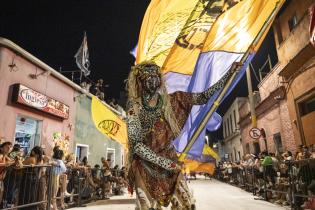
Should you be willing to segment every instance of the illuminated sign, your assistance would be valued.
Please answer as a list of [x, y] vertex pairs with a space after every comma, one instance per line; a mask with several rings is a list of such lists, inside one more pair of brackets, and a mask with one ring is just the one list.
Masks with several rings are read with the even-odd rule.
[[19, 104], [22, 104], [39, 110], [53, 115], [64, 119], [68, 119], [69, 115], [69, 106], [68, 106], [61, 102], [51, 98], [32, 89], [20, 84], [16, 84], [14, 87], [13, 96], [13, 101]]

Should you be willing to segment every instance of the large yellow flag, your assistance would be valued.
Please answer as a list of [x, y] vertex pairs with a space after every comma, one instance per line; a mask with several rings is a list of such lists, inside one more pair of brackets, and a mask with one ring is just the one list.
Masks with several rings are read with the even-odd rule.
[[151, 0], [151, 2], [147, 9], [143, 20], [139, 37], [137, 55], [136, 64], [140, 63], [144, 61], [151, 60], [156, 62], [159, 66], [163, 65], [165, 59], [179, 34], [182, 30], [187, 21], [191, 15], [197, 4], [201, 0]]
[[127, 127], [125, 122], [118, 116], [102, 103], [97, 97], [93, 96], [92, 101], [91, 111], [92, 113], [92, 118], [97, 129], [102, 133], [112, 139], [118, 142], [124, 146], [127, 150], [127, 143], [128, 139], [127, 134]]

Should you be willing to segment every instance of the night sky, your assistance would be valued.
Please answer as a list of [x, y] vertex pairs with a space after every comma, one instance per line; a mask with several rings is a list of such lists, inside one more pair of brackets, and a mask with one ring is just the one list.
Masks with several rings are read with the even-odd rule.
[[[134, 59], [128, 52], [136, 45], [141, 24], [149, 0], [130, 0], [120, 1], [116, 0], [112, 1], [106, 0], [68, 0], [64, 1], [58, 0], [53, 1], [33, 0], [23, 1], [19, 0], [2, 1], [1, 7], [0, 20], [0, 36], [11, 40], [43, 61], [52, 67], [57, 70], [70, 71], [79, 69], [76, 66], [74, 56], [81, 44], [84, 30], [87, 34], [90, 55], [91, 71], [91, 78], [95, 81], [100, 78], [104, 79], [105, 83], [109, 84], [106, 94], [109, 97], [119, 98], [119, 91], [124, 89], [124, 81], [127, 77], [130, 67], [134, 63]], [[252, 63], [258, 76], [258, 69], [265, 61], [269, 53], [271, 56], [273, 65], [277, 63], [277, 58], [274, 43], [273, 33], [270, 31]], [[248, 96], [246, 78], [244, 77], [220, 107], [218, 111], [222, 116], [236, 96]], [[252, 73], [252, 80], [254, 85], [254, 89], [257, 90], [258, 79]], [[76, 79], [80, 76], [76, 74]], [[220, 130], [219, 137], [222, 136]], [[70, 79], [70, 74], [67, 75]]]
[[35, 0], [29, 0], [25, 1], [17, 0], [8, 0], [1, 2], [0, 23], [0, 36], [8, 39], [14, 42], [58, 71], [61, 67], [63, 71], [71, 71], [79, 69], [76, 66], [74, 56], [81, 44], [83, 37], [83, 32], [86, 31], [88, 40], [91, 68], [91, 77], [94, 81], [102, 77], [110, 86], [107, 91], [108, 97], [119, 97], [119, 89], [123, 89], [123, 80], [126, 79], [131, 66], [134, 62], [133, 57], [128, 52], [136, 45], [141, 24], [149, 0], [126, 0], [122, 1], [114, 0], [68, 0], [64, 1], [58, 0], [51, 1]]

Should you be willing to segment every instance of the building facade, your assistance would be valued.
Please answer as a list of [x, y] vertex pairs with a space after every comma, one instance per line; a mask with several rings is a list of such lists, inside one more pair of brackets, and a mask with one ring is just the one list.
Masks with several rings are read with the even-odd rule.
[[315, 85], [314, 81], [315, 77], [315, 51], [310, 42], [309, 26], [310, 20], [308, 9], [315, 1], [311, 0], [300, 1], [298, 0], [287, 1], [275, 20], [273, 28], [278, 58], [278, 63], [274, 66], [265, 78], [258, 85], [261, 102], [256, 104], [257, 127], [264, 130], [263, 134], [259, 139], [255, 140], [249, 136], [249, 132], [252, 127], [251, 124], [249, 104], [244, 104], [241, 108], [241, 126], [244, 152], [249, 153], [258, 153], [264, 150], [271, 152], [282, 152], [288, 150], [295, 153], [299, 144], [305, 144], [309, 145], [315, 143], [315, 132], [313, 128], [313, 122], [315, 119]]
[[235, 100], [224, 115], [223, 118], [223, 135], [224, 139], [221, 143], [222, 147], [221, 155], [222, 157], [222, 151], [224, 154], [224, 159], [227, 159], [231, 161], [236, 162], [241, 160], [244, 154], [242, 145], [242, 141], [239, 124], [240, 119], [239, 110], [243, 103], [247, 102], [246, 98], [237, 97]]
[[82, 95], [78, 95], [75, 100], [76, 102], [76, 108], [77, 112], [75, 120], [75, 134], [74, 140], [75, 152], [77, 159], [82, 160], [85, 156], [88, 157], [89, 165], [100, 164], [101, 158], [104, 157], [111, 160], [111, 166], [113, 167], [116, 165], [122, 166], [125, 165], [126, 157], [125, 151], [121, 144], [116, 141], [112, 140], [97, 130], [94, 124], [91, 114], [91, 105], [92, 99], [88, 96]]
[[275, 37], [278, 56], [281, 67], [279, 73], [282, 83], [285, 87], [286, 93], [286, 99], [288, 107], [288, 111], [291, 121], [290, 123], [292, 128], [296, 144], [303, 144], [310, 145], [315, 143], [315, 128], [314, 130], [315, 115], [315, 48], [311, 45], [309, 28], [310, 26], [310, 18], [309, 9], [315, 2], [314, 0], [306, 0], [302, 1], [296, 0], [291, 0], [287, 5], [287, 6], [277, 19], [274, 25]]
[[12, 42], [6, 39], [0, 38], [0, 137], [1, 141], [10, 141], [15, 144], [20, 144], [27, 154], [35, 146], [42, 146], [47, 155], [52, 155], [52, 150], [56, 143], [56, 141], [61, 139], [66, 141], [68, 146], [68, 153], [73, 152], [79, 161], [86, 155], [90, 164], [100, 163], [101, 156], [112, 160], [112, 166], [116, 165], [123, 166], [125, 161], [125, 152], [120, 144], [111, 140], [96, 129], [91, 116], [91, 99], [92, 95], [29, 53]]
[[50, 72], [51, 68], [11, 42], [1, 38], [0, 53], [0, 94], [1, 98], [0, 103], [0, 136], [3, 141], [10, 141], [21, 145], [27, 154], [33, 146], [39, 145], [45, 148], [48, 155], [54, 146], [53, 138], [55, 133], [60, 133], [69, 140], [69, 147], [73, 150], [73, 145], [74, 131], [73, 127], [75, 118], [76, 108], [73, 98], [74, 98], [75, 90]]

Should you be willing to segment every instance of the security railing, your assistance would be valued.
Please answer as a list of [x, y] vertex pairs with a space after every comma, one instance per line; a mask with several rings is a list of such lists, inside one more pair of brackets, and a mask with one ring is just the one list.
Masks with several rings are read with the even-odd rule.
[[25, 165], [22, 167], [17, 167], [13, 166], [7, 167], [1, 172], [0, 181], [0, 210], [9, 210], [13, 209], [30, 210], [39, 210], [62, 209], [66, 208], [65, 203], [71, 206], [81, 206], [86, 203], [90, 202], [94, 200], [104, 199], [104, 195], [111, 190], [113, 194], [121, 194], [125, 185], [125, 179], [114, 175], [106, 176], [104, 169], [93, 169], [86, 167], [70, 167], [65, 174], [58, 175], [54, 172], [57, 166], [47, 165]]
[[249, 166], [248, 167], [236, 166], [232, 166], [232, 172], [228, 173], [228, 169], [219, 169], [222, 171], [216, 173], [221, 175], [217, 177], [221, 180], [233, 185], [241, 188], [249, 192], [254, 193], [252, 194], [259, 197], [255, 199], [261, 199], [275, 203], [288, 206], [292, 209], [315, 209], [315, 159], [304, 159], [306, 160], [290, 161], [286, 161], [280, 164], [278, 168], [273, 165], [263, 167]]

